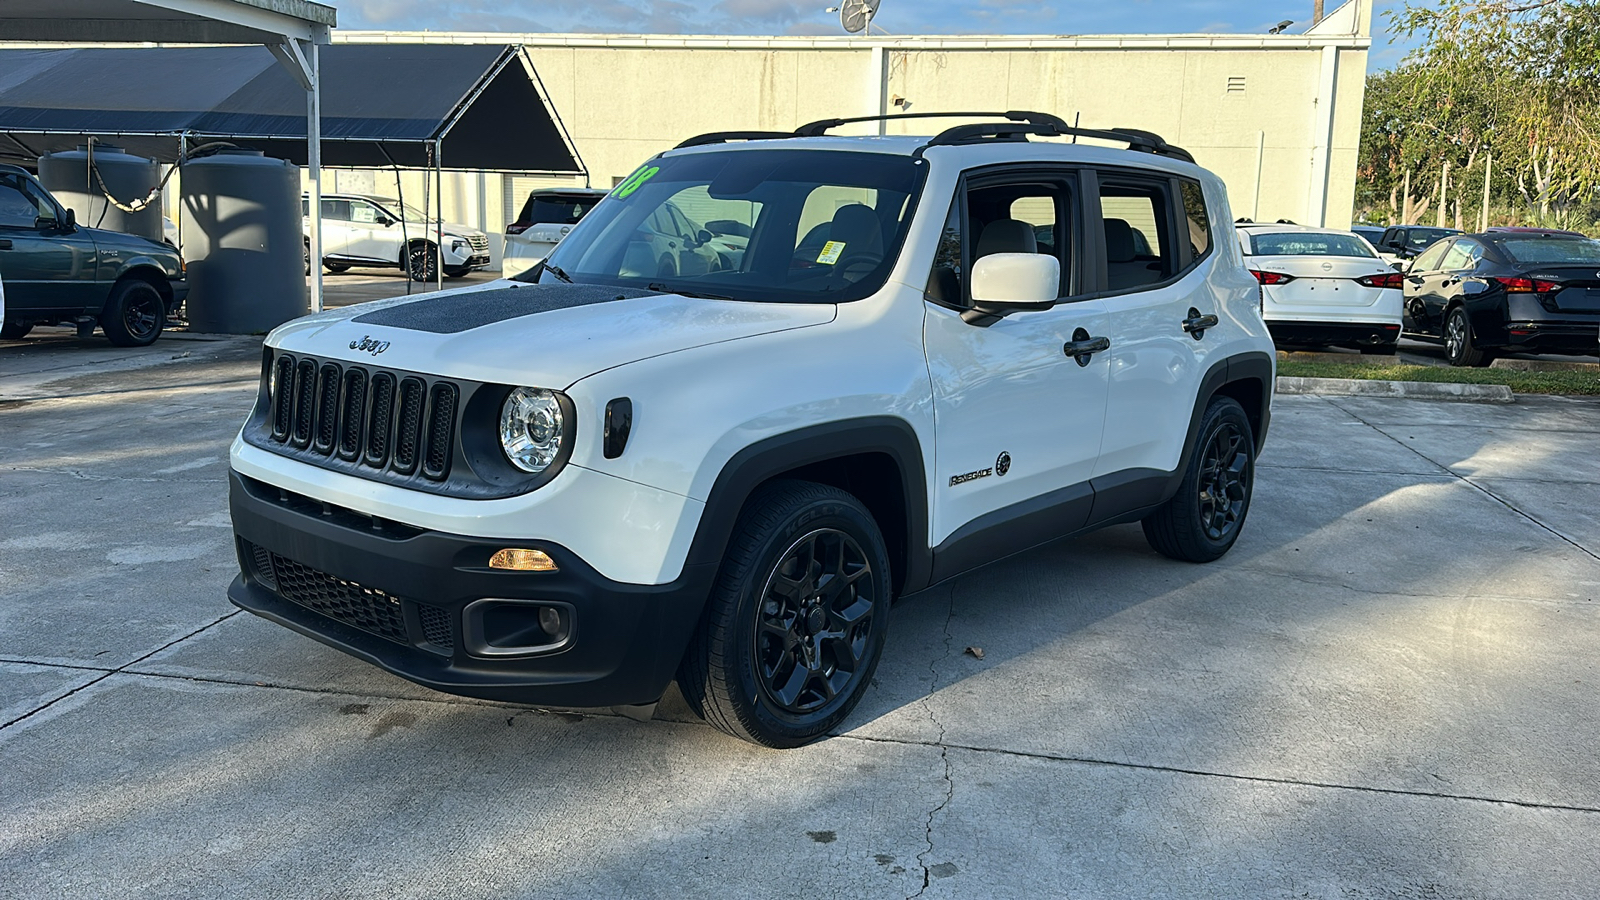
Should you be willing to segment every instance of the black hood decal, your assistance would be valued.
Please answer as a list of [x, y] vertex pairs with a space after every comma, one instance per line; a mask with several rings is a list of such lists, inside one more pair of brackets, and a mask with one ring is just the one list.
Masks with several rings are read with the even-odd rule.
[[433, 296], [363, 314], [351, 320], [356, 323], [444, 334], [453, 334], [511, 319], [546, 312], [601, 303], [657, 295], [661, 292], [582, 284], [526, 284], [519, 286], [473, 292], [468, 294]]

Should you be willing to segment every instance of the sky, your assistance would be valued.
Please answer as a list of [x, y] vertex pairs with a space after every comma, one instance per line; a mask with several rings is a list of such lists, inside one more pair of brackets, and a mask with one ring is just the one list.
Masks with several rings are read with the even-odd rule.
[[[737, 34], [842, 34], [837, 14], [824, 11], [841, 0], [330, 0], [338, 9], [339, 28], [393, 30]], [[874, 23], [892, 34], [1027, 34], [1050, 35], [1109, 33], [1263, 33], [1283, 20], [1295, 20], [1286, 33], [1297, 33], [1309, 26], [1313, 0], [946, 0], [883, 0]], [[1405, 48], [1389, 44], [1383, 10], [1401, 5], [1403, 0], [1377, 0], [1370, 69], [1389, 69], [1403, 57]], [[1340, 5], [1341, 0], [1326, 0], [1329, 12]]]

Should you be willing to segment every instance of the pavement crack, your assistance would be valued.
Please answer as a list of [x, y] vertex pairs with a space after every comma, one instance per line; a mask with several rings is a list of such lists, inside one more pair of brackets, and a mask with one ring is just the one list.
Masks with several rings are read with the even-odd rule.
[[1600, 561], [1600, 555], [1572, 538], [1521, 509], [1505, 498], [1477, 483], [1468, 477], [1435, 460], [1344, 406], [1330, 399], [1329, 403], [1353, 418], [1451, 476], [1560, 540], [1593, 559]]
[[946, 618], [943, 625], [944, 647], [943, 654], [930, 662], [930, 684], [928, 693], [923, 702], [930, 721], [938, 730], [938, 737], [934, 745], [940, 748], [940, 760], [945, 787], [945, 795], [938, 804], [927, 814], [924, 837], [925, 847], [915, 858], [922, 871], [922, 885], [915, 894], [909, 895], [908, 900], [921, 897], [930, 886], [931, 876], [928, 858], [934, 850], [934, 821], [937, 815], [945, 809], [953, 798], [953, 780], [946, 742], [946, 730], [934, 711], [932, 700], [938, 687], [939, 665], [949, 658], [954, 638], [950, 631], [953, 618], [955, 585], [949, 587], [949, 602]]
[[[1239, 774], [1156, 764], [1140, 763], [991, 747], [947, 743], [939, 745], [946, 752], [951, 749], [1014, 758], [1208, 778], [1275, 786], [1300, 787], [1367, 794], [1502, 805], [1535, 810], [1600, 814], [1600, 807], [1511, 799], [1470, 794], [1397, 788], [1376, 787], [1282, 777]], [[866, 742], [912, 746], [932, 746], [926, 742], [896, 738], [844, 734], [841, 738]]]
[[101, 675], [21, 715], [0, 724], [0, 730], [6, 729], [35, 715], [44, 710], [117, 674], [125, 672], [135, 665], [147, 660], [169, 648], [198, 635], [235, 616], [240, 614], [241, 610], [234, 610], [180, 637], [168, 642], [121, 666], [104, 671]]

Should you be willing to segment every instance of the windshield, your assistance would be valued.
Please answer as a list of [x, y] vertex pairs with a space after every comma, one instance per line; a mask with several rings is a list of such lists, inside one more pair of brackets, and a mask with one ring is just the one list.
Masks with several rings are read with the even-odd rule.
[[1600, 242], [1592, 239], [1572, 239], [1532, 237], [1528, 238], [1506, 239], [1498, 242], [1501, 249], [1516, 262], [1534, 264], [1600, 265]]
[[844, 151], [739, 149], [654, 159], [612, 191], [557, 247], [544, 266], [529, 271], [521, 280], [562, 281], [632, 287], [734, 299], [783, 302], [836, 302], [864, 298], [884, 284], [906, 231], [924, 168], [909, 156]]
[[1252, 234], [1253, 255], [1272, 256], [1326, 256], [1376, 258], [1375, 254], [1363, 240], [1353, 235], [1327, 233], [1284, 232]]

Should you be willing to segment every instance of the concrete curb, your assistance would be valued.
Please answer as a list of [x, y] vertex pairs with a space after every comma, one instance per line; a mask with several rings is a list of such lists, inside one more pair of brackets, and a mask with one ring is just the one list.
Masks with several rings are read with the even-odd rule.
[[1384, 397], [1402, 399], [1496, 403], [1512, 403], [1515, 398], [1510, 388], [1504, 385], [1493, 385], [1321, 378], [1278, 376], [1275, 389], [1281, 394]]
[[1600, 374], [1600, 364], [1573, 361], [1527, 360], [1499, 358], [1492, 361], [1490, 367], [1494, 369], [1530, 372], [1560, 372], [1573, 371]]

